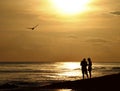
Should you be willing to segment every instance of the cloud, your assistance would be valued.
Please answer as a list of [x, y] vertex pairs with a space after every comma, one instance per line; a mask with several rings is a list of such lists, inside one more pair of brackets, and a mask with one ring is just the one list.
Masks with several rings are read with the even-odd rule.
[[103, 39], [97, 38], [95, 39], [88, 39], [87, 42], [96, 43], [98, 44], [99, 42], [99, 44], [104, 43], [106, 43], [110, 41]]
[[67, 37], [74, 39], [79, 38], [75, 35], [70, 35]]
[[120, 15], [120, 11], [114, 11], [109, 13], [116, 15]]

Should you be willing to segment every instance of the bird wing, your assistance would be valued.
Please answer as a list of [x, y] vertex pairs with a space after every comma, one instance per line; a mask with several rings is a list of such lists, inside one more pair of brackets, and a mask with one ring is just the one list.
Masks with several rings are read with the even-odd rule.
[[39, 25], [37, 24], [37, 25], [33, 27], [35, 28]]
[[31, 28], [26, 28], [29, 29], [33, 29]]

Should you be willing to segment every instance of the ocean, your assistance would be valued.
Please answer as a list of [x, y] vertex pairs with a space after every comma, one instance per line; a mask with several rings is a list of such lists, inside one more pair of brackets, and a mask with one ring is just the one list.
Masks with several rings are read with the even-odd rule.
[[[64, 81], [69, 81], [78, 80], [82, 79], [82, 76], [80, 64], [79, 62], [42, 62], [38, 63], [0, 63], [0, 84], [9, 83], [13, 83], [19, 85], [28, 85], [28, 83], [32, 83], [33, 86], [33, 83], [39, 83], [40, 86], [53, 83]], [[92, 77], [97, 77], [111, 74], [120, 73], [120, 63], [93, 63]]]

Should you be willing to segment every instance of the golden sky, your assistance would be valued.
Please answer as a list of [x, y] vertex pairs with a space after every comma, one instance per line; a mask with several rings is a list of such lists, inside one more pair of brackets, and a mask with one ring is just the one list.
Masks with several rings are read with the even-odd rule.
[[[95, 62], [120, 62], [120, 47], [119, 49], [120, 43], [120, 0], [1, 0], [0, 3], [0, 62], [12, 61], [16, 62], [17, 61], [26, 62], [24, 61], [34, 62], [39, 61], [37, 62], [46, 61], [79, 61], [83, 58], [91, 57]], [[34, 30], [26, 29], [34, 26], [38, 24], [40, 25]]]

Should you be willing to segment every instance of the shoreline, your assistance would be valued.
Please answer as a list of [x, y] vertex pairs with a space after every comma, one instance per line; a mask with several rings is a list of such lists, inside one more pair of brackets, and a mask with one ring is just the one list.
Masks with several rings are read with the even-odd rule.
[[110, 91], [110, 90], [114, 91], [116, 90], [120, 91], [119, 83], [120, 81], [120, 73], [116, 74], [108, 75], [105, 76], [97, 77], [89, 79], [78, 80], [74, 81], [69, 81], [57, 83], [52, 84], [47, 86], [43, 86], [42, 88], [59, 89], [81, 89], [86, 91], [90, 90], [91, 91], [105, 91], [103, 90], [107, 91], [105, 90]]
[[[43, 86], [38, 86], [40, 85], [36, 83], [36, 86], [34, 83], [34, 86], [30, 86], [32, 85], [25, 87], [18, 87], [17, 85], [13, 84], [11, 84], [7, 83], [0, 86], [0, 91], [62, 91], [60, 90], [56, 90], [59, 89], [71, 89], [71, 91], [89, 91], [87, 90], [92, 91], [120, 91], [119, 83], [120, 81], [120, 73], [116, 74], [108, 75], [105, 76], [97, 77], [89, 79], [85, 79], [72, 81], [67, 81], [55, 83], [49, 85]], [[63, 91], [67, 91], [69, 90], [65, 90]]]

